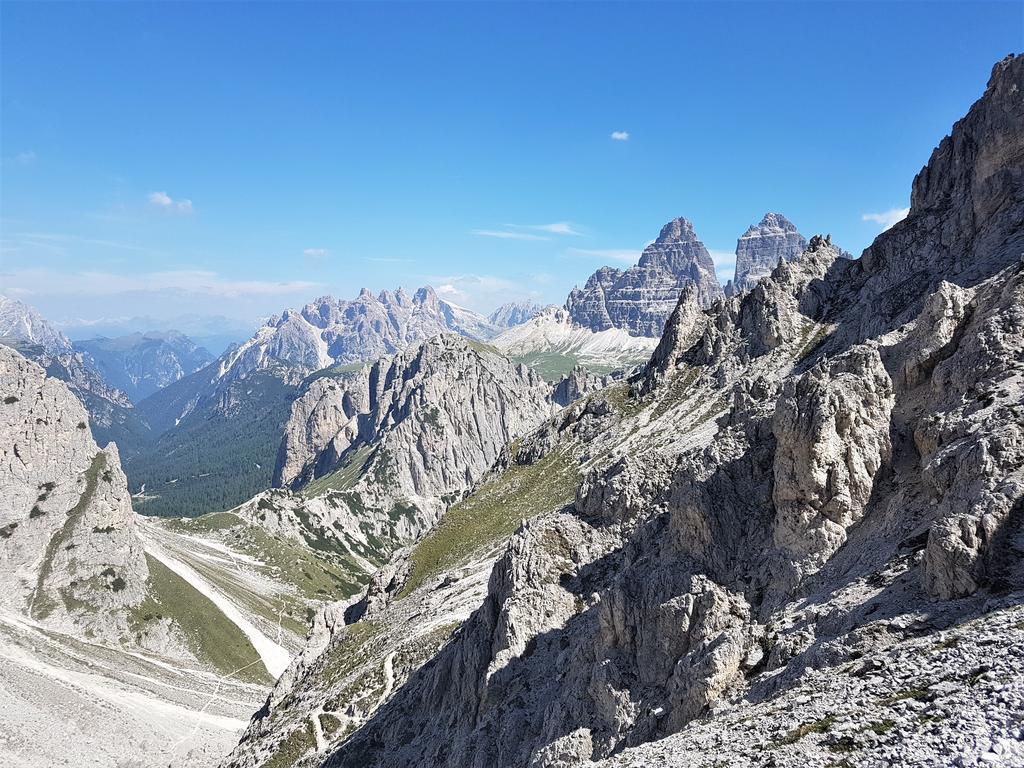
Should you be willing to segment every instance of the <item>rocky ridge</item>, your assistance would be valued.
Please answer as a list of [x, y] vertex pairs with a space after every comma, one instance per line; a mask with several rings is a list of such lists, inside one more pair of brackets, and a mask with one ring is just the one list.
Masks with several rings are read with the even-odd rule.
[[[858, 261], [850, 261], [824, 237], [813, 237], [799, 260], [781, 263], [750, 291], [694, 312], [692, 292], [679, 302], [651, 362], [629, 387], [617, 383], [572, 405], [502, 453], [492, 474], [425, 539], [379, 572], [361, 601], [318, 618], [310, 645], [254, 720], [228, 765], [252, 765], [282, 753], [295, 765], [574, 766], [594, 763], [691, 765], [693, 751], [734, 764], [883, 764], [891, 760], [932, 764], [1024, 763], [1014, 718], [1022, 699], [1012, 671], [1020, 656], [1020, 610], [1024, 589], [1021, 505], [1024, 501], [1024, 259], [1024, 59], [1010, 57], [996, 66], [984, 96], [943, 140], [914, 182], [911, 215], [878, 238]], [[449, 610], [428, 595], [471, 595]], [[865, 706], [842, 712], [840, 692]]]

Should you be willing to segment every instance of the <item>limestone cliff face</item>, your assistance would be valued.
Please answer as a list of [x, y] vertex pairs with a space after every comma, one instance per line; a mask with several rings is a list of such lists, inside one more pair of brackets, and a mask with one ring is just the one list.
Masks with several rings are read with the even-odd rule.
[[661, 336], [666, 320], [675, 306], [681, 290], [688, 285], [695, 287], [699, 306], [707, 307], [723, 294], [715, 273], [714, 264], [708, 251], [695, 234], [692, 224], [684, 218], [677, 218], [665, 225], [656, 240], [644, 250], [637, 265], [625, 270], [603, 267], [592, 275], [582, 289], [573, 289], [566, 302], [566, 308], [574, 323], [596, 331], [619, 328], [637, 336]]
[[101, 451], [89, 433], [87, 411], [64, 383], [46, 375], [45, 371], [13, 350], [0, 346], [0, 387], [4, 396], [0, 409], [0, 571], [6, 586], [0, 599], [11, 610], [23, 611], [37, 619], [114, 642], [127, 628], [126, 609], [143, 601], [148, 572], [117, 450], [112, 444]]
[[[382, 569], [358, 611], [336, 611], [319, 623], [315, 658], [306, 659], [255, 719], [230, 765], [257, 765], [273, 754], [291, 754], [300, 766], [481, 766], [688, 765], [719, 758], [737, 764], [761, 764], [768, 748], [780, 764], [823, 764], [842, 751], [851, 764], [945, 764], [951, 741], [973, 761], [1023, 763], [1024, 748], [1002, 737], [1024, 698], [1013, 671], [1024, 657], [1024, 516], [1023, 317], [1024, 58], [998, 64], [984, 96], [941, 145], [915, 183], [914, 205], [906, 220], [879, 237], [858, 263], [849, 261], [824, 237], [813, 237], [799, 259], [779, 265], [752, 290], [698, 313], [685, 293], [645, 374], [579, 401], [523, 439], [467, 501], [466, 516], [445, 516], [438, 531]], [[443, 549], [459, 533], [483, 536], [468, 511], [493, 515], [504, 508], [527, 520], [510, 535]], [[988, 688], [963, 668], [1000, 671]], [[688, 741], [717, 723], [727, 725], [716, 740]], [[575, 501], [548, 480], [571, 478]], [[832, 687], [839, 678], [858, 705]], [[476, 595], [468, 608], [455, 596]], [[680, 745], [677, 761], [665, 745]]]

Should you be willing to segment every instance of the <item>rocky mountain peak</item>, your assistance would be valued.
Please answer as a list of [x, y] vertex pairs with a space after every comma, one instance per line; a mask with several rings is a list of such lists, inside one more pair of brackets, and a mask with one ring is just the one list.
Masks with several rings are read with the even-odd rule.
[[662, 227], [655, 243], [661, 245], [677, 242], [692, 241], [698, 240], [692, 224], [687, 218], [679, 217], [672, 220]]
[[583, 289], [573, 289], [566, 302], [566, 308], [575, 323], [595, 331], [619, 328], [637, 336], [659, 337], [683, 287], [689, 284], [695, 285], [701, 306], [708, 307], [724, 294], [715, 274], [714, 262], [689, 221], [680, 217], [669, 222], [662, 228], [658, 238], [644, 249], [637, 265], [625, 270], [604, 267], [596, 271], [588, 280]]
[[758, 224], [750, 226], [737, 242], [735, 272], [734, 277], [727, 289], [726, 294], [733, 295], [752, 288], [759, 280], [767, 275], [781, 262], [796, 260], [807, 246], [807, 240], [799, 233], [794, 224], [781, 214], [769, 212], [765, 214]]

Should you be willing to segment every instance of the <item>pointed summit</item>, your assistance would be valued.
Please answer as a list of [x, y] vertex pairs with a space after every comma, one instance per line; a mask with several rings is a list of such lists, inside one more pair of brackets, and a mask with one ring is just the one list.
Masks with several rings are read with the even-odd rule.
[[692, 223], [687, 219], [682, 217], [678, 217], [667, 223], [661, 230], [658, 237], [655, 242], [656, 245], [663, 245], [678, 242], [685, 242], [698, 241]]

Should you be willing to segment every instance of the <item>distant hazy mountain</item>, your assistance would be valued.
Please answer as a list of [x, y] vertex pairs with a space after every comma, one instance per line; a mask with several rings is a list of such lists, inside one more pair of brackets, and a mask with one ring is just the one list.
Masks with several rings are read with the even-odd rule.
[[93, 361], [107, 382], [126, 392], [133, 401], [139, 401], [168, 385], [208, 365], [214, 358], [206, 349], [198, 346], [184, 334], [172, 330], [130, 334], [114, 338], [102, 337], [73, 343], [74, 348]]
[[137, 333], [143, 333], [155, 328], [172, 328], [185, 335], [195, 344], [208, 350], [215, 357], [221, 355], [231, 344], [240, 344], [250, 337], [258, 321], [247, 322], [219, 315], [182, 314], [174, 317], [155, 317], [149, 316], [115, 317], [96, 320], [75, 319], [58, 321], [52, 323], [74, 342], [102, 337], [116, 338]]
[[492, 325], [502, 329], [514, 327], [525, 323], [543, 310], [541, 305], [529, 302], [509, 302], [500, 306], [489, 315], [488, 320]]

